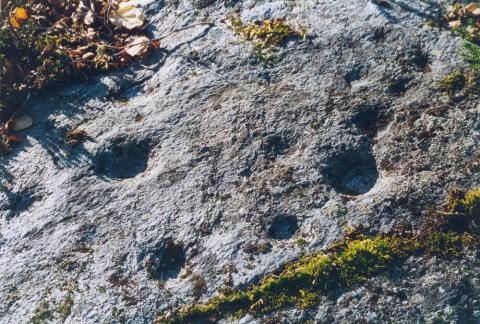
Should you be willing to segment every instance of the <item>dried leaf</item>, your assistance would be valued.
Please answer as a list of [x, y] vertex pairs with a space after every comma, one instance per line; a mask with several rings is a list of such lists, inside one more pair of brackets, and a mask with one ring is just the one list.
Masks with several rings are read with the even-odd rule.
[[449, 22], [449, 26], [452, 28], [458, 28], [462, 26], [462, 24], [460, 20], [457, 20]]
[[95, 56], [95, 54], [91, 52], [88, 52], [84, 54], [83, 53], [82, 60], [84, 60], [84, 61], [93, 59]]
[[29, 16], [25, 8], [20, 7], [16, 7], [14, 11], [13, 16], [10, 18], [10, 22], [13, 27], [18, 28], [25, 22], [29, 19]]
[[129, 1], [120, 3], [119, 7], [116, 11], [112, 13], [111, 17], [109, 19], [112, 24], [118, 27], [123, 27], [129, 29], [133, 29], [141, 27], [144, 24], [145, 18], [144, 14], [142, 10], [138, 8]]
[[132, 42], [130, 42], [127, 46], [126, 53], [133, 57], [135, 56], [139, 56], [146, 53], [148, 50], [150, 41], [148, 37], [142, 36], [138, 36], [140, 37], [135, 37]]
[[473, 3], [471, 3], [465, 7], [465, 11], [468, 15], [473, 16], [480, 16], [480, 8], [477, 4]]
[[16, 117], [13, 121], [13, 125], [12, 129], [16, 131], [19, 131], [30, 127], [33, 123], [33, 122], [32, 118], [27, 115], [22, 115], [18, 117]]
[[23, 139], [21, 135], [17, 134], [12, 134], [7, 137], [7, 139], [8, 143], [17, 142], [22, 142]]
[[96, 39], [97, 37], [98, 39], [98, 35], [94, 28], [88, 28], [86, 33], [85, 34], [86, 37], [92, 40]]
[[150, 45], [154, 48], [159, 48], [161, 43], [160, 44], [160, 40], [152, 40], [151, 42], [150, 40]]
[[477, 32], [478, 32], [478, 28], [477, 28], [473, 26], [468, 26], [466, 29], [467, 32], [473, 35]]
[[89, 25], [93, 24], [95, 19], [95, 15], [93, 11], [91, 11], [91, 10], [87, 12], [84, 18], [84, 21], [85, 25]]

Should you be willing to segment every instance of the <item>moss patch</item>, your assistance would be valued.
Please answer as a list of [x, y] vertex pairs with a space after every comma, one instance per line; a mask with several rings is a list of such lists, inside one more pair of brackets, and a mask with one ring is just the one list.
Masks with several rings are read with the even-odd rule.
[[477, 45], [468, 41], [466, 41], [463, 45], [463, 49], [461, 53], [462, 56], [469, 65], [472, 70], [472, 71], [479, 72], [480, 70], [480, 46]]
[[307, 34], [305, 28], [294, 28], [283, 19], [266, 19], [262, 21], [257, 21], [250, 23], [244, 24], [240, 18], [236, 17], [230, 17], [229, 20], [234, 31], [252, 44], [254, 47], [256, 55], [264, 65], [272, 65], [272, 63], [278, 59], [275, 54], [274, 50], [279, 46], [287, 39], [291, 37], [301, 37], [306, 38]]
[[49, 308], [49, 303], [46, 301], [42, 301], [39, 305], [30, 319], [30, 322], [34, 324], [39, 324], [44, 323], [53, 319], [54, 318], [52, 313]]
[[240, 18], [236, 17], [230, 19], [231, 23], [236, 33], [237, 33], [249, 41], [251, 41], [257, 48], [265, 48], [279, 46], [286, 38], [293, 36], [300, 36], [305, 37], [306, 33], [304, 29], [296, 30], [283, 19], [266, 19], [262, 21], [257, 21], [252, 23], [246, 24], [243, 23]]
[[198, 323], [216, 321], [227, 315], [240, 316], [246, 313], [251, 313], [255, 315], [262, 315], [282, 308], [294, 306], [301, 309], [306, 309], [316, 304], [322, 295], [335, 289], [349, 287], [363, 282], [372, 276], [385, 270], [394, 263], [419, 250], [420, 246], [413, 240], [390, 237], [368, 237], [362, 234], [353, 238], [348, 238], [338, 243], [332, 251], [307, 256], [287, 266], [284, 271], [277, 275], [268, 276], [259, 284], [244, 291], [238, 290], [226, 290], [221, 296], [213, 298], [209, 303], [190, 306], [179, 311], [175, 317], [160, 319], [157, 323]]
[[454, 213], [461, 213], [467, 215], [473, 219], [480, 218], [480, 188], [473, 190], [469, 191], [463, 194], [460, 192], [458, 199], [454, 200], [451, 206], [451, 211]]
[[[346, 289], [360, 284], [380, 273], [389, 269], [395, 264], [413, 255], [430, 254], [453, 257], [460, 256], [464, 248], [478, 244], [478, 234], [471, 226], [478, 215], [480, 200], [480, 188], [450, 197], [448, 212], [429, 216], [427, 221], [423, 223], [417, 234], [410, 233], [368, 236], [363, 229], [347, 232], [344, 238], [325, 251], [306, 256], [288, 265], [279, 274], [266, 276], [260, 283], [245, 290], [233, 289], [226, 290], [206, 303], [186, 306], [177, 311], [174, 315], [157, 319], [156, 323], [194, 323], [215, 322], [227, 316], [241, 316], [247, 313], [261, 315], [287, 307], [308, 308], [318, 303], [321, 296], [336, 289]], [[455, 224], [466, 222], [468, 224]]]
[[74, 302], [71, 291], [66, 296], [64, 300], [62, 302], [58, 307], [56, 311], [61, 317], [64, 320], [70, 316], [72, 307], [73, 307]]
[[449, 74], [448, 74], [440, 81], [439, 85], [441, 89], [451, 95], [458, 91], [462, 90], [466, 85], [466, 78], [463, 72], [459, 71], [455, 71]]

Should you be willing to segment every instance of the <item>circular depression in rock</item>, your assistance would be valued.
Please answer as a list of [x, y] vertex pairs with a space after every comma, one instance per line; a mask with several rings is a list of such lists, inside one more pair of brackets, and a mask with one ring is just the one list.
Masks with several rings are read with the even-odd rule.
[[270, 238], [282, 240], [289, 239], [294, 235], [298, 228], [298, 222], [296, 216], [282, 215], [274, 218], [268, 229], [268, 235]]
[[378, 173], [375, 159], [369, 149], [353, 149], [343, 151], [335, 155], [328, 161], [326, 169], [326, 177], [331, 186], [339, 193], [350, 195], [360, 195], [369, 191], [375, 184], [378, 178]]
[[379, 112], [381, 108], [378, 104], [363, 104], [356, 107], [353, 115], [351, 121], [355, 126], [361, 130], [368, 131], [374, 129], [377, 123]]
[[150, 150], [150, 145], [147, 140], [138, 140], [126, 138], [117, 138], [109, 144], [96, 155], [95, 168], [96, 173], [99, 175], [114, 179], [121, 179], [132, 178], [141, 173], [147, 168]]
[[162, 280], [174, 279], [177, 278], [186, 261], [186, 254], [183, 246], [174, 242], [171, 240], [167, 240], [161, 248], [151, 251], [146, 258], [146, 269], [148, 273], [153, 279]]

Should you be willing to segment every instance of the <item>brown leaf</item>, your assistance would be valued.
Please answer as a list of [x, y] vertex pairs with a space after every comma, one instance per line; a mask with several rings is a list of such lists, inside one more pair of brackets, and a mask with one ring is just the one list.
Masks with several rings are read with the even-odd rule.
[[480, 8], [477, 4], [473, 3], [471, 3], [465, 7], [465, 10], [468, 15], [472, 16], [476, 16], [476, 17], [480, 16]]
[[21, 135], [17, 134], [12, 134], [7, 137], [7, 142], [9, 143], [16, 142], [18, 143], [23, 141], [23, 139]]

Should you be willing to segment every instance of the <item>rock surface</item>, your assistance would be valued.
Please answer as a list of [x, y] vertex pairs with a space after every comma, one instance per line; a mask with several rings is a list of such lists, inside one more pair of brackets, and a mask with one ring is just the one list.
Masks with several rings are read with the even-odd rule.
[[[246, 286], [301, 255], [321, 249], [341, 237], [345, 227], [362, 224], [376, 231], [386, 231], [405, 222], [417, 224], [427, 209], [441, 206], [450, 187], [472, 188], [479, 185], [480, 125], [478, 94], [448, 97], [438, 89], [438, 82], [445, 74], [465, 66], [459, 53], [462, 41], [443, 27], [430, 27], [443, 14], [445, 2], [429, 0], [388, 0], [386, 6], [372, 0], [262, 1], [180, 0], [174, 1], [142, 0], [150, 19], [149, 32], [156, 37], [190, 24], [212, 21], [215, 27], [196, 26], [162, 42], [162, 50], [124, 71], [111, 73], [30, 101], [26, 111], [34, 120], [34, 126], [25, 132], [28, 139], [0, 164], [0, 323], [37, 321], [76, 323], [148, 323], [168, 309], [197, 300], [206, 300], [224, 286]], [[336, 292], [312, 311], [289, 310], [268, 316], [270, 322], [312, 321], [322, 323], [370, 322], [480, 322], [480, 281], [478, 257], [472, 255], [462, 260], [410, 259], [405, 265], [354, 290]], [[237, 36], [225, 23], [226, 16], [239, 15], [245, 22], [265, 18], [287, 18], [290, 23], [307, 27], [309, 37], [305, 40], [292, 38], [265, 64], [250, 45]], [[73, 149], [64, 143], [64, 132], [74, 128], [86, 129], [89, 139]], [[247, 316], [240, 323], [261, 321]]]

